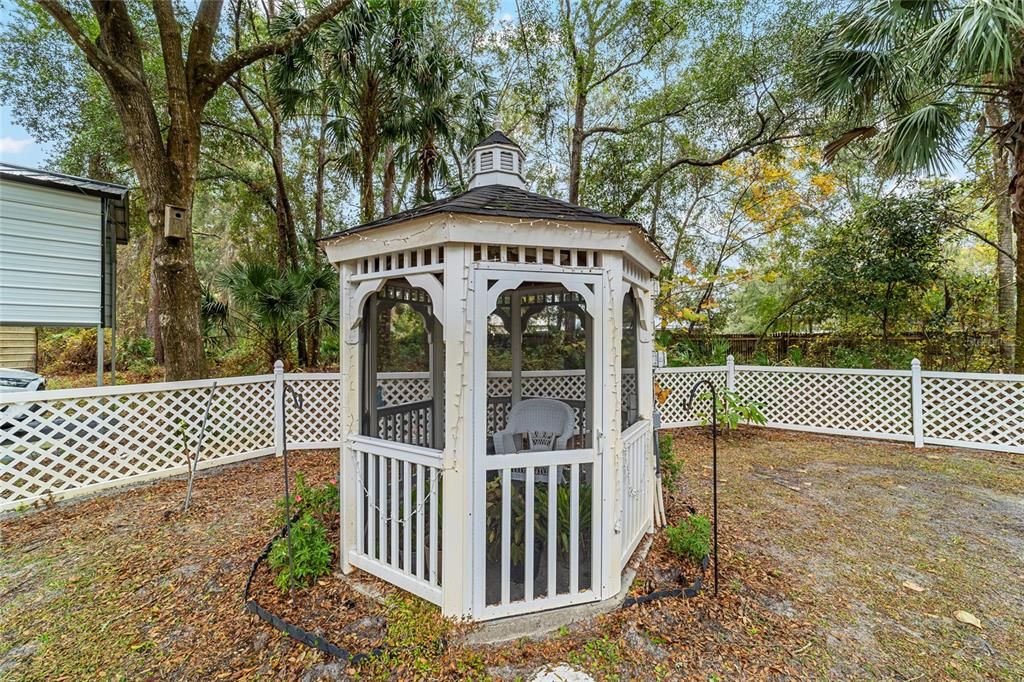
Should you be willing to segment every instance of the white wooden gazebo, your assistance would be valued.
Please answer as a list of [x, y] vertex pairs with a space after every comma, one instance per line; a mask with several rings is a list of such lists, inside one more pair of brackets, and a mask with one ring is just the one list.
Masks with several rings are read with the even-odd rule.
[[[340, 232], [321, 241], [340, 274], [342, 468], [341, 558], [344, 572], [359, 568], [440, 605], [445, 615], [483, 620], [612, 598], [620, 591], [622, 569], [653, 521], [652, 374], [653, 288], [664, 254], [637, 223], [526, 191], [521, 148], [497, 131], [471, 151], [468, 192]], [[383, 356], [398, 309], [422, 319], [423, 361], [416, 372], [389, 372]]]

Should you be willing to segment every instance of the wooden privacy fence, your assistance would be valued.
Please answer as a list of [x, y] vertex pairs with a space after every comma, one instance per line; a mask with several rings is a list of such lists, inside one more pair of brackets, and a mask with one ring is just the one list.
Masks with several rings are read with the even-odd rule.
[[[195, 446], [207, 402], [212, 401], [199, 469], [282, 451], [286, 434], [289, 449], [340, 447], [338, 408], [340, 389], [337, 374], [286, 374], [279, 368], [272, 374], [211, 380], [0, 395], [0, 511], [14, 509], [39, 500], [85, 494], [113, 486], [187, 472], [186, 442], [190, 453]], [[671, 393], [661, 409], [663, 428], [698, 425], [710, 411], [707, 399], [698, 400], [691, 412], [682, 407], [692, 384], [703, 377], [737, 392], [743, 399], [760, 402], [769, 427], [876, 438], [1024, 453], [1024, 375], [927, 372], [916, 363], [908, 370], [870, 370], [733, 365], [731, 360], [724, 366], [657, 369], [654, 380]], [[524, 372], [524, 394], [551, 396], [575, 405], [585, 399], [581, 370], [558, 372]], [[416, 373], [381, 374], [380, 406], [415, 405], [432, 398], [427, 376]], [[490, 373], [489, 392], [500, 398], [509, 373]], [[304, 398], [301, 411], [291, 400], [280, 400], [288, 384]], [[493, 427], [500, 427], [503, 402], [492, 409]], [[626, 481], [629, 490], [643, 488]]]

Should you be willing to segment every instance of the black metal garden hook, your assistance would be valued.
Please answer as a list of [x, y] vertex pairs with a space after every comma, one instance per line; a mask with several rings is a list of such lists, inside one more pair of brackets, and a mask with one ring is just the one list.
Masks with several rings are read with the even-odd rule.
[[289, 476], [287, 438], [287, 429], [286, 410], [284, 409], [285, 393], [290, 393], [296, 410], [302, 411], [303, 405], [302, 395], [289, 384], [284, 382], [283, 386], [284, 390], [281, 395], [282, 405], [281, 413], [282, 423], [282, 449], [284, 472], [285, 511], [285, 532], [289, 563], [288, 585], [290, 602], [294, 603], [293, 590], [293, 576], [294, 572], [292, 544], [290, 532], [292, 517], [290, 507]]
[[711, 394], [712, 406], [711, 424], [712, 440], [712, 452], [713, 532], [713, 549], [714, 595], [718, 596], [718, 519], [717, 488], [718, 483], [717, 472], [717, 438], [718, 422], [717, 417], [718, 399], [717, 388], [709, 379], [701, 379], [693, 384], [690, 390], [689, 396], [683, 405], [685, 412], [691, 412], [699, 389], [704, 385]]

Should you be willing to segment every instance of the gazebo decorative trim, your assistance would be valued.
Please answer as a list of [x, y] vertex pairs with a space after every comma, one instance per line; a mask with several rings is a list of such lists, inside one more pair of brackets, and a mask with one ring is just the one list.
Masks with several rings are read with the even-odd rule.
[[[530, 193], [518, 186], [522, 151], [503, 136], [490, 138], [472, 153], [513, 151], [521, 156], [510, 172], [476, 173], [466, 194], [327, 237], [321, 244], [340, 274], [341, 370], [342, 480], [341, 559], [344, 572], [359, 568], [440, 605], [445, 615], [485, 620], [609, 598], [619, 592], [623, 566], [653, 523], [653, 459], [651, 339], [655, 282], [664, 254], [637, 223]], [[422, 319], [430, 383], [413, 395], [384, 397], [378, 377], [381, 326], [404, 304]], [[492, 451], [491, 435], [502, 428], [516, 404], [537, 398], [558, 399], [573, 408], [573, 434], [566, 449], [552, 451], [546, 430], [515, 434], [516, 452]], [[535, 338], [555, 318], [559, 332], [574, 340], [577, 355], [552, 368], [577, 382], [571, 393], [523, 381], [525, 337]], [[489, 365], [489, 342], [506, 344], [511, 369], [501, 380]], [[477, 194], [470, 211], [465, 197]]]

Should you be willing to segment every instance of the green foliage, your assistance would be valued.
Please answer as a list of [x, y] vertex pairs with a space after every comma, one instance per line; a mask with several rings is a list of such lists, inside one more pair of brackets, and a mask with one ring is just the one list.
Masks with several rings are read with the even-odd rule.
[[[235, 262], [218, 276], [218, 282], [230, 293], [232, 318], [243, 328], [245, 333], [263, 353], [268, 365], [279, 359], [288, 362], [291, 358], [293, 342], [299, 328], [312, 322], [306, 315], [307, 306], [316, 291], [336, 295], [336, 282], [331, 269], [322, 267], [295, 268], [282, 275], [276, 267], [267, 262], [255, 259]], [[337, 318], [324, 313], [319, 323], [337, 325]]]
[[377, 324], [377, 371], [382, 372], [427, 371], [430, 363], [427, 327], [423, 316], [407, 304], [401, 303], [380, 308]]
[[[300, 471], [295, 474], [294, 486], [291, 492], [291, 514], [302, 513], [309, 513], [325, 524], [336, 522], [340, 503], [339, 490], [335, 479], [319, 486], [312, 486], [306, 483], [304, 473]], [[284, 502], [283, 498], [276, 502], [278, 510], [278, 521], [282, 526], [286, 520]]]
[[[502, 490], [500, 478], [489, 482], [487, 486], [486, 537], [488, 558], [492, 560], [500, 558], [502, 523]], [[513, 484], [511, 488], [511, 516], [510, 558], [515, 566], [522, 565], [525, 558], [525, 485]], [[558, 552], [569, 552], [570, 544], [571, 500], [569, 486], [559, 484], [556, 488], [556, 506], [557, 516], [556, 531]], [[547, 512], [550, 486], [545, 483], [536, 483], [534, 491], [534, 536], [538, 542], [548, 542]], [[580, 529], [590, 528], [592, 521], [592, 486], [582, 483], [579, 488], [578, 521]], [[579, 541], [581, 550], [590, 546], [590, 533], [580, 532]]]
[[[293, 584], [297, 587], [308, 587], [317, 577], [329, 573], [335, 547], [328, 541], [326, 530], [322, 522], [306, 510], [291, 526], [291, 542], [293, 557]], [[274, 542], [267, 560], [272, 570], [276, 572], [274, 583], [283, 591], [288, 589], [289, 581], [289, 566], [288, 541], [286, 537], [281, 537]]]
[[690, 515], [665, 528], [669, 549], [678, 556], [699, 562], [707, 555], [710, 549], [710, 521], [706, 515]]
[[908, 316], [916, 299], [939, 278], [947, 259], [944, 248], [952, 233], [964, 226], [966, 218], [957, 205], [954, 185], [944, 185], [907, 196], [892, 196], [864, 203], [851, 218], [814, 237], [808, 258], [809, 266], [804, 287], [812, 302], [808, 305], [821, 317], [830, 316], [842, 320], [865, 319], [878, 328], [883, 339]]
[[672, 330], [662, 329], [657, 332], [655, 340], [658, 347], [665, 350], [669, 366], [678, 367], [724, 365], [729, 351], [729, 342], [693, 335], [684, 330], [676, 329]]
[[[327, 538], [326, 525], [338, 523], [340, 498], [337, 482], [333, 480], [320, 486], [307, 485], [304, 474], [300, 471], [295, 474], [294, 486], [291, 492], [291, 515], [298, 518], [291, 524], [292, 546], [294, 562], [294, 585], [307, 586], [316, 578], [327, 573], [334, 554], [334, 548]], [[287, 539], [283, 537], [275, 541], [268, 558], [271, 568], [276, 571], [275, 584], [283, 590], [288, 588], [288, 556]], [[278, 523], [284, 525], [286, 521], [285, 503], [283, 498], [276, 502]]]
[[839, 20], [823, 41], [808, 78], [816, 95], [827, 105], [847, 116], [846, 129], [863, 122], [865, 127], [835, 140], [832, 153], [862, 140], [871, 140], [877, 160], [887, 169], [900, 172], [922, 169], [941, 171], [951, 168], [966, 138], [961, 133], [962, 122], [973, 117], [992, 87], [1021, 86], [1019, 64], [1024, 55], [1024, 8], [1018, 0], [990, 0], [960, 3], [926, 2], [911, 3], [858, 0]]
[[673, 445], [673, 437], [671, 433], [659, 433], [659, 455], [660, 469], [662, 480], [666, 488], [671, 491], [675, 489], [681, 475], [683, 463], [674, 450]]
[[[760, 402], [745, 400], [738, 392], [722, 389], [718, 394], [717, 416], [719, 425], [730, 430], [737, 428], [740, 423], [764, 425], [767, 421], [761, 410], [765, 407]], [[702, 423], [710, 424], [711, 412], [709, 405], [707, 413], [701, 413]], [[710, 403], [711, 393], [702, 394], [701, 398]]]

